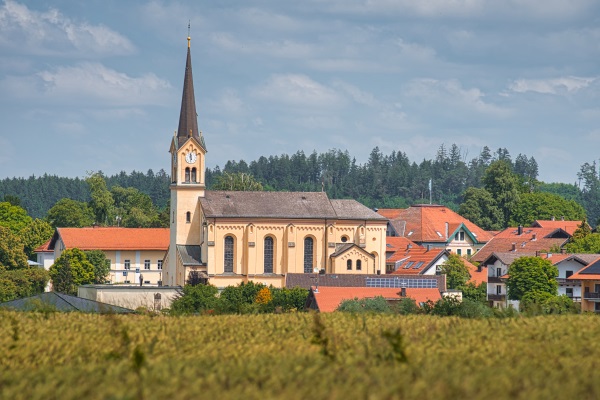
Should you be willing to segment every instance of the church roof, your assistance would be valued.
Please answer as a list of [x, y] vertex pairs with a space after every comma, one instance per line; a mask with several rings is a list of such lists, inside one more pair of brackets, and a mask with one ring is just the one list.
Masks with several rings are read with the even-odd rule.
[[184, 82], [181, 106], [179, 122], [177, 133], [177, 144], [179, 148], [185, 143], [190, 136], [196, 138], [206, 151], [206, 148], [203, 137], [200, 136], [200, 132], [198, 128], [197, 116], [193, 81], [190, 46], [189, 43], [190, 39], [188, 36], [188, 46]]
[[217, 218], [221, 217], [240, 218], [323, 219], [347, 219], [370, 220], [385, 220], [385, 219], [361, 204], [353, 200], [329, 200], [325, 192], [273, 192], [251, 191], [208, 191], [199, 199], [206, 218]]

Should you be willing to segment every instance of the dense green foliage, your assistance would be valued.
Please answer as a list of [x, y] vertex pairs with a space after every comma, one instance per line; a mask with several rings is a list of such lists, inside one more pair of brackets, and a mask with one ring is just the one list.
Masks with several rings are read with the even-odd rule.
[[446, 282], [448, 289], [458, 289], [464, 285], [470, 278], [470, 273], [461, 256], [454, 253], [451, 253], [448, 258], [440, 267], [440, 273], [446, 275]]
[[0, 271], [5, 271], [5, 270], [26, 268], [28, 266], [27, 261], [27, 257], [24, 251], [24, 245], [20, 237], [12, 232], [10, 229], [0, 226]]
[[94, 267], [94, 282], [92, 283], [99, 284], [106, 283], [106, 278], [110, 272], [110, 260], [106, 256], [104, 252], [100, 250], [91, 250], [87, 251], [83, 251], [87, 259]]
[[509, 226], [529, 226], [536, 220], [549, 220], [553, 217], [564, 217], [565, 220], [575, 221], [584, 219], [586, 214], [584, 208], [574, 200], [567, 200], [555, 194], [537, 192], [533, 193], [524, 193], [520, 195], [520, 200], [516, 206], [512, 209]]
[[576, 305], [570, 297], [563, 295], [558, 296], [547, 292], [533, 290], [526, 293], [522, 298], [519, 306], [520, 311], [528, 315], [561, 314], [574, 314], [580, 312], [580, 305]]
[[540, 399], [573, 398], [593, 399], [600, 397], [600, 371], [595, 367], [600, 356], [600, 344], [593, 339], [600, 328], [600, 319], [593, 315], [551, 316], [529, 318], [479, 319], [440, 318], [435, 316], [359, 315], [337, 313], [318, 315], [299, 313], [278, 315], [165, 317], [43, 313], [23, 313], [0, 311], [0, 398], [7, 399], [191, 399], [199, 398], [232, 399], [421, 399]]
[[37, 294], [44, 292], [46, 286], [50, 277], [48, 271], [42, 268], [34, 267], [3, 271], [0, 272], [0, 302], [8, 301]]
[[263, 185], [255, 179], [252, 175], [241, 172], [234, 172], [232, 173], [224, 172], [217, 177], [211, 188], [213, 190], [242, 191], [263, 191]]
[[537, 257], [520, 257], [511, 264], [508, 270], [508, 278], [506, 284], [510, 300], [521, 300], [524, 296], [530, 292], [544, 292], [556, 297], [558, 286], [556, 278], [558, 277], [558, 269], [550, 260]]
[[36, 218], [19, 232], [19, 235], [23, 243], [26, 256], [30, 259], [34, 260], [36, 257], [34, 250], [39, 246], [43, 244], [51, 238], [55, 230], [47, 222]]
[[[174, 301], [171, 307], [171, 312], [176, 315], [187, 314], [249, 314], [296, 311], [304, 309], [308, 293], [307, 289], [297, 288], [279, 288], [269, 287], [259, 283], [250, 282], [242, 283], [237, 286], [228, 286], [219, 294], [217, 288], [209, 284], [185, 285], [180, 296]], [[263, 294], [266, 289], [269, 295]]]
[[48, 211], [46, 218], [49, 223], [53, 228], [60, 227], [80, 227], [91, 226], [94, 221], [94, 215], [87, 203], [67, 198], [64, 198], [55, 203]]
[[77, 289], [79, 285], [91, 284], [104, 280], [105, 276], [96, 276], [96, 271], [102, 271], [102, 269], [97, 269], [87, 258], [86, 254], [80, 250], [75, 248], [65, 250], [50, 268], [49, 272], [52, 280], [53, 288], [55, 291], [71, 295], [77, 295]]
[[30, 216], [28, 215], [26, 210], [19, 206], [13, 205], [8, 202], [0, 202], [0, 227], [4, 227], [10, 229], [13, 233], [17, 233], [31, 223], [32, 220]]

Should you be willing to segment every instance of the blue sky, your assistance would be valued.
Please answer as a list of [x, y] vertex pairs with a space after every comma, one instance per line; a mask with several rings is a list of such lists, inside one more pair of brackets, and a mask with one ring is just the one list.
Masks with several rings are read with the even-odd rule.
[[542, 181], [575, 183], [580, 165], [600, 157], [600, 2], [593, 0], [320, 0], [196, 1], [88, 0], [81, 2], [54, 0], [19, 1], [1, 0], [0, 11], [0, 178], [47, 173], [73, 177], [100, 170], [108, 173], [169, 169], [168, 146], [178, 121], [185, 62], [187, 26], [191, 20], [192, 57], [199, 125], [208, 144], [207, 167], [222, 166], [229, 159], [252, 161], [262, 155], [346, 149], [363, 164], [373, 147], [378, 146], [384, 154], [403, 150], [413, 162], [433, 158], [440, 145], [458, 144], [469, 161], [486, 145], [493, 150], [505, 146], [514, 158], [520, 153], [536, 157]]

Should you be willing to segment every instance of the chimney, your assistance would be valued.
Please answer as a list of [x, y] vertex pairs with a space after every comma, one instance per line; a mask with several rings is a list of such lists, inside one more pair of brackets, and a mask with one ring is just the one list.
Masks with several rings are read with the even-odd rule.
[[551, 219], [551, 221], [555, 221], [555, 216], [552, 216]]
[[427, 251], [430, 251], [431, 249], [431, 245], [429, 244], [428, 243], [426, 247]]
[[402, 286], [400, 294], [400, 296], [404, 298], [405, 296], [406, 298], [406, 287], [404, 286]]
[[565, 248], [561, 248], [560, 250], [561, 254], [565, 254], [566, 253], [566, 249]]
[[523, 226], [521, 225], [518, 226], [518, 230], [517, 232], [519, 236], [523, 234]]
[[448, 239], [449, 233], [449, 224], [447, 221], [445, 224], [445, 238]]
[[412, 245], [411, 244], [407, 244], [406, 250], [408, 251], [408, 250], [412, 249]]
[[532, 238], [531, 240], [534, 241], [538, 240], [537, 239], [537, 233], [533, 233]]
[[514, 252], [516, 251], [516, 243], [512, 243], [512, 247], [511, 251]]
[[477, 270], [477, 272], [482, 272], [482, 265], [480, 265], [482, 264], [478, 265]]

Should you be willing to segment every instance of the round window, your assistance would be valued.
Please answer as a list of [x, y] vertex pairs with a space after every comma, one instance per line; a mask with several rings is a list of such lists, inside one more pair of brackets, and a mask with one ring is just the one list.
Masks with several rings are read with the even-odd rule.
[[348, 237], [346, 236], [342, 236], [341, 240], [344, 244], [345, 243], [348, 241]]

